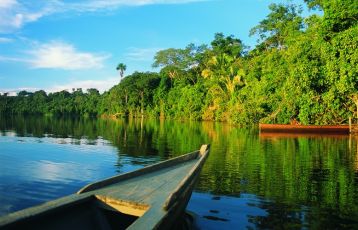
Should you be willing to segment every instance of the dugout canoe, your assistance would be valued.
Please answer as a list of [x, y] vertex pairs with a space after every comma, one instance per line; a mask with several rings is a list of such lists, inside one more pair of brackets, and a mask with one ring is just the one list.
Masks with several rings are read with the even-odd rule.
[[259, 129], [261, 133], [307, 133], [328, 134], [349, 134], [350, 130], [349, 129], [349, 125], [292, 125], [272, 124], [259, 124]]
[[178, 219], [184, 212], [203, 165], [209, 153], [209, 145], [202, 145], [200, 150], [171, 159], [130, 172], [87, 185], [74, 194], [30, 208], [9, 214], [0, 218], [0, 229], [49, 229], [53, 230], [64, 229], [173, 229]]

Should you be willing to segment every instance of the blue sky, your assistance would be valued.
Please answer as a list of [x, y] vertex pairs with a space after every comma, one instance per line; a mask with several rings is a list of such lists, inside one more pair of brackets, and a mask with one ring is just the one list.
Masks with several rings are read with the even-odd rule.
[[255, 39], [248, 36], [249, 30], [263, 20], [268, 13], [268, 4], [288, 1], [283, 0], [130, 0], [28, 0], [0, 0], [0, 93], [9, 92], [17, 92], [21, 90], [35, 91], [42, 89], [51, 92], [75, 88], [96, 88], [103, 92], [119, 82], [119, 75], [114, 68], [120, 61], [127, 65], [126, 75], [136, 71], [154, 71], [151, 66], [155, 52], [161, 49], [172, 48], [184, 48], [188, 43], [203, 44], [209, 44], [216, 32], [222, 32], [226, 35], [234, 35], [251, 47], [255, 45]]

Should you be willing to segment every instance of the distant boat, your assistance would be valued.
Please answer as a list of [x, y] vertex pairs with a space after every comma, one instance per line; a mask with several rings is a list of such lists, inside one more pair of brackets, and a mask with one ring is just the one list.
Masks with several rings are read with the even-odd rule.
[[350, 134], [349, 125], [295, 125], [297, 124], [292, 125], [272, 124], [259, 124], [259, 126], [260, 132], [265, 133], [307, 133], [328, 134]]
[[136, 170], [87, 185], [74, 194], [30, 208], [9, 214], [0, 218], [0, 229], [68, 229], [172, 229], [176, 224], [179, 217], [183, 214], [203, 165], [209, 153], [209, 145], [202, 145], [200, 150]]

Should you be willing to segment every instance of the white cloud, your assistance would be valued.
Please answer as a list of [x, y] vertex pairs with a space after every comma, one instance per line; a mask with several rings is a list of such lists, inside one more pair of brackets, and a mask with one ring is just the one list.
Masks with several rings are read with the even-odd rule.
[[128, 48], [127, 52], [125, 55], [126, 58], [130, 60], [141, 61], [149, 61], [153, 60], [154, 55], [159, 51], [163, 49], [161, 48], [141, 48], [132, 47]]
[[36, 2], [36, 1], [30, 3], [25, 0], [0, 0], [0, 33], [10, 33], [19, 29], [28, 23], [36, 21], [45, 16], [58, 13], [73, 12], [81, 12], [81, 13], [98, 11], [101, 10], [114, 10], [120, 7], [127, 6], [140, 6], [158, 4], [182, 4], [186, 3], [208, 1], [206, 0], [109, 0], [75, 1], [67, 2], [59, 0], [40, 1]]
[[32, 49], [25, 51], [25, 55], [21, 57], [16, 57], [0, 56], [0, 62], [22, 62], [28, 64], [31, 68], [36, 69], [59, 69], [70, 70], [93, 69], [103, 68], [103, 62], [111, 56], [108, 54], [99, 54], [87, 52], [79, 51], [71, 44], [60, 41], [50, 41], [52, 42], [41, 44], [35, 43]]
[[25, 90], [26, 91], [30, 92], [34, 92], [40, 90], [40, 89], [32, 87], [18, 87], [20, 88], [6, 89], [0, 89], [0, 95], [4, 95], [2, 94], [7, 93], [9, 97], [10, 96], [16, 96], [18, 92]]
[[47, 93], [54, 92], [58, 92], [63, 90], [67, 90], [68, 92], [72, 92], [72, 89], [83, 88], [81, 89], [85, 92], [87, 89], [94, 88], [98, 90], [102, 93], [105, 91], [107, 91], [115, 85], [119, 83], [119, 77], [111, 77], [101, 80], [83, 80], [73, 81], [63, 84], [56, 84], [52, 86], [50, 86], [46, 88], [24, 87], [3, 89], [0, 88], [0, 95], [5, 94], [3, 93], [8, 93], [9, 96], [16, 96], [19, 91], [25, 90], [29, 92], [34, 92], [39, 90], [43, 90], [47, 92]]
[[51, 69], [63, 69], [67, 70], [88, 69], [99, 68], [103, 67], [103, 61], [109, 57], [109, 55], [103, 55], [95, 54], [84, 52], [77, 51], [73, 45], [62, 42], [54, 41], [46, 44], [43, 44], [28, 52], [32, 57], [30, 60], [30, 64], [32, 68], [38, 69], [42, 68]]
[[15, 90], [18, 91], [23, 91], [34, 92], [40, 90], [39, 88], [31, 87], [21, 87]]
[[32, 50], [27, 52], [30, 56], [29, 63], [32, 68], [39, 68], [62, 69], [69, 70], [88, 69], [99, 68], [103, 67], [103, 62], [110, 56], [108, 55], [96, 54], [85, 52], [78, 51], [73, 45], [67, 43], [56, 41], [52, 41], [52, 42], [44, 44], [39, 45]]
[[22, 90], [16, 91], [18, 90], [12, 90], [0, 89], [0, 95], [8, 94], [6, 95], [9, 96], [17, 96], [17, 92], [21, 91]]
[[94, 88], [100, 91], [101, 93], [108, 90], [115, 85], [119, 83], [119, 77], [112, 77], [107, 79], [99, 80], [92, 80], [74, 81], [64, 84], [57, 84], [53, 86], [46, 89], [44, 90], [47, 92], [58, 92], [64, 90], [71, 92], [73, 88], [77, 89], [78, 88], [82, 88], [83, 91], [88, 90], [86, 89]]

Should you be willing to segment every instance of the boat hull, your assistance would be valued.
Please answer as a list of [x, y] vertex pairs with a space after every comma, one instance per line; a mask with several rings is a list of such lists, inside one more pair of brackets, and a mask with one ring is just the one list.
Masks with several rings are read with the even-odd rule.
[[313, 133], [320, 134], [349, 134], [349, 126], [347, 125], [321, 125], [323, 126], [315, 125], [292, 125], [270, 124], [260, 124], [259, 126], [260, 132], [265, 133], [310, 133], [315, 134]]
[[87, 185], [77, 193], [37, 206], [16, 212], [0, 218], [0, 229], [25, 229], [29, 227], [36, 229], [130, 229], [174, 229], [184, 212], [200, 173], [202, 167], [209, 153], [209, 145], [203, 145], [200, 150], [130, 172]]

